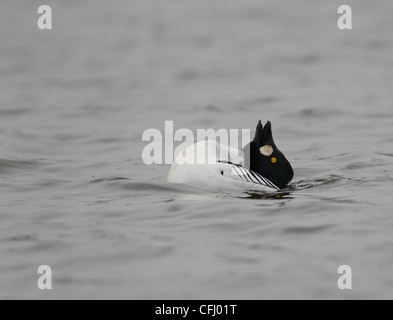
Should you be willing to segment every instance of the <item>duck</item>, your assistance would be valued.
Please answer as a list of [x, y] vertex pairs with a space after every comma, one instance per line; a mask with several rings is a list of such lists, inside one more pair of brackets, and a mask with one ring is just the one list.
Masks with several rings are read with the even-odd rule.
[[264, 127], [259, 119], [253, 140], [242, 149], [239, 149], [224, 145], [212, 140], [206, 140], [200, 141], [186, 148], [177, 156], [170, 169], [168, 174], [167, 181], [171, 183], [185, 184], [212, 191], [220, 192], [233, 191], [246, 191], [275, 192], [285, 189], [293, 178], [294, 174], [293, 168], [285, 156], [277, 147], [273, 138], [271, 121], [268, 121]]

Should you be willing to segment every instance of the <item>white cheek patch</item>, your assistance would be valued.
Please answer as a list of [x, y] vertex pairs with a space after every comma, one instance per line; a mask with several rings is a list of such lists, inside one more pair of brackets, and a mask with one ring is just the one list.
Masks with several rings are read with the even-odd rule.
[[272, 155], [273, 151], [274, 151], [272, 146], [268, 145], [264, 145], [266, 146], [261, 147], [259, 150], [261, 154], [267, 157]]

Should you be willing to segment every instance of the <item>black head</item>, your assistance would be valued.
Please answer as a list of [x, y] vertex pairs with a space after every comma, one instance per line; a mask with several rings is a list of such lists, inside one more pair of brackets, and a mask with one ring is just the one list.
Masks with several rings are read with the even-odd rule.
[[249, 144], [250, 170], [258, 173], [272, 182], [278, 187], [282, 189], [292, 180], [294, 173], [292, 168], [289, 162], [275, 144], [272, 134], [272, 130], [270, 120], [263, 128], [261, 121], [259, 121], [253, 141]]

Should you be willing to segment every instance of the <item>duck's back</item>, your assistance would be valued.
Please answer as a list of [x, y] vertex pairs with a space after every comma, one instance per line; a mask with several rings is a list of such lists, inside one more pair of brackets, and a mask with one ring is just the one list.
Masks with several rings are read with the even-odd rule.
[[265, 185], [262, 179], [252, 175], [248, 170], [242, 167], [245, 161], [243, 152], [238, 149], [219, 144], [215, 141], [205, 140], [207, 141], [201, 141], [183, 150], [176, 158], [168, 174], [168, 181], [174, 183], [182, 183], [196, 186], [213, 191], [240, 190], [275, 191], [270, 187]]

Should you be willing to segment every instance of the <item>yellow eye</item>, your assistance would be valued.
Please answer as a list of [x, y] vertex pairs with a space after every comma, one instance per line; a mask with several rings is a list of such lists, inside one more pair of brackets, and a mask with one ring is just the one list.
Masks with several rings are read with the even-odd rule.
[[277, 161], [277, 160], [274, 156], [272, 159], [271, 157], [271, 161], [274, 165]]

